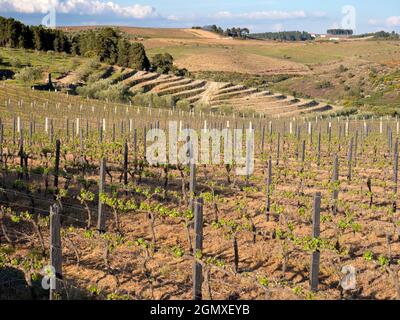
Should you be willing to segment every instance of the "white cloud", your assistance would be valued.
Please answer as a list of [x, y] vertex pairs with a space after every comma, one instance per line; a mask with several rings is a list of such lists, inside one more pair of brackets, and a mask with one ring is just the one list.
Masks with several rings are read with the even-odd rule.
[[369, 19], [368, 22], [369, 25], [377, 25], [379, 23], [378, 20], [374, 19]]
[[6, 12], [31, 13], [42, 13], [44, 14], [48, 12], [50, 8], [55, 8], [56, 12], [65, 14], [69, 13], [91, 15], [115, 14], [122, 17], [131, 18], [144, 18], [153, 16], [157, 16], [156, 10], [152, 6], [135, 4], [128, 6], [123, 6], [111, 1], [106, 2], [101, 0], [0, 0], [0, 11]]
[[327, 17], [327, 13], [322, 11], [315, 11], [317, 12], [313, 12], [312, 15], [314, 17], [320, 18]]
[[396, 26], [400, 26], [400, 16], [391, 16], [393, 17], [389, 17], [386, 21], [387, 25], [392, 27]]
[[337, 22], [333, 22], [335, 23], [331, 23], [333, 24], [328, 28], [333, 29], [339, 29], [340, 28], [340, 24]]
[[169, 15], [168, 17], [167, 15], [167, 20], [175, 21], [179, 21], [181, 18], [175, 15]]
[[284, 29], [284, 25], [280, 23], [278, 24], [276, 24], [272, 26], [273, 31], [278, 32], [283, 31]]
[[261, 11], [245, 13], [240, 13], [236, 14], [228, 11], [222, 11], [215, 14], [214, 17], [223, 19], [226, 18], [230, 18], [230, 19], [234, 18], [257, 19], [263, 19], [278, 20], [287, 19], [306, 18], [307, 14], [303, 11]]

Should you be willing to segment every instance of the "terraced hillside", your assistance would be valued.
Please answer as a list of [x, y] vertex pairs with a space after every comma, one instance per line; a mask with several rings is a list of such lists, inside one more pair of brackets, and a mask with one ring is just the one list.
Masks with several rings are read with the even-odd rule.
[[[114, 83], [121, 82], [127, 86], [132, 93], [139, 92], [156, 94], [160, 96], [169, 96], [173, 97], [175, 101], [185, 99], [194, 107], [201, 105], [214, 109], [221, 109], [227, 107], [231, 107], [236, 110], [251, 111], [268, 115], [294, 115], [303, 113], [329, 111], [338, 108], [327, 104], [313, 100], [301, 99], [281, 94], [274, 94], [268, 91], [261, 91], [256, 88], [250, 88], [243, 85], [236, 85], [232, 83], [224, 82], [217, 82], [202, 80], [196, 80], [179, 76], [158, 74], [153, 72], [142, 71], [124, 70], [125, 77], [117, 77], [111, 73], [107, 74], [105, 78], [111, 77]], [[66, 84], [61, 77], [60, 83]]]

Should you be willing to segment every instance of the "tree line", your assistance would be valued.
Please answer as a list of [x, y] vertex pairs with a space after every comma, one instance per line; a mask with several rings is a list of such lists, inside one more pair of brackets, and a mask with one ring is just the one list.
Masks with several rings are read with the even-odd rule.
[[249, 38], [258, 39], [280, 40], [283, 41], [303, 41], [312, 40], [314, 39], [310, 33], [303, 31], [304, 32], [296, 31], [283, 31], [281, 32], [270, 32], [260, 33], [250, 34]]
[[15, 48], [32, 49], [40, 51], [49, 51], [62, 52], [90, 57], [99, 57], [100, 61], [110, 64], [114, 64], [138, 70], [148, 70], [150, 67], [150, 62], [146, 54], [144, 47], [141, 43], [132, 43], [120, 33], [112, 28], [104, 28], [97, 30], [89, 30], [72, 33], [66, 33], [61, 30], [48, 29], [42, 26], [28, 26], [12, 18], [8, 18], [0, 17], [0, 46]]
[[344, 35], [348, 36], [353, 35], [353, 30], [349, 29], [328, 29], [327, 32], [327, 34], [332, 35]]
[[216, 33], [222, 36], [224, 36], [243, 39], [248, 38], [249, 33], [250, 35], [250, 31], [248, 28], [244, 28], [236, 27], [228, 28], [225, 30], [220, 27], [216, 25], [208, 25], [202, 27], [196, 26], [192, 28], [195, 29], [199, 29], [208, 31]]
[[400, 40], [400, 34], [396, 33], [395, 31], [389, 32], [381, 31], [377, 31], [379, 32], [372, 33], [368, 33], [355, 36], [356, 38], [360, 38], [373, 37], [373, 39], [380, 40]]

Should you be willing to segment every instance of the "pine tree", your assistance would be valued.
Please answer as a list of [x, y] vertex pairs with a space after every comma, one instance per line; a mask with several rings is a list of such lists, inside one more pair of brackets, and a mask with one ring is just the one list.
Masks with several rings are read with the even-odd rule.
[[146, 55], [146, 53], [143, 44], [135, 42], [131, 44], [129, 52], [129, 67], [133, 69], [140, 70], [148, 70], [150, 67], [150, 63]]
[[124, 39], [120, 39], [118, 42], [117, 50], [118, 52], [117, 64], [120, 66], [124, 67], [128, 67], [130, 65], [129, 64], [130, 44], [128, 40]]

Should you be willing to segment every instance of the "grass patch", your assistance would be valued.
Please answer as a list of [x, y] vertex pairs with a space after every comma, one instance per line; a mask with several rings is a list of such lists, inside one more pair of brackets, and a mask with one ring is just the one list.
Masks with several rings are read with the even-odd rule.
[[191, 73], [192, 76], [196, 79], [203, 79], [218, 82], [230, 82], [237, 85], [241, 84], [250, 87], [255, 87], [261, 89], [266, 89], [270, 83], [277, 83], [295, 77], [292, 75], [287, 75], [283, 74], [275, 75], [257, 75], [234, 72], [214, 71], [200, 71]]
[[[73, 56], [61, 53], [49, 52], [40, 52], [32, 50], [6, 48], [0, 47], [0, 56], [2, 59], [1, 70], [8, 70], [14, 73], [17, 73], [25, 67], [29, 67], [40, 68], [45, 73], [52, 73], [52, 77], [56, 78], [69, 71], [74, 70], [80, 66], [87, 59]], [[18, 82], [18, 80], [13, 80], [14, 82]]]

